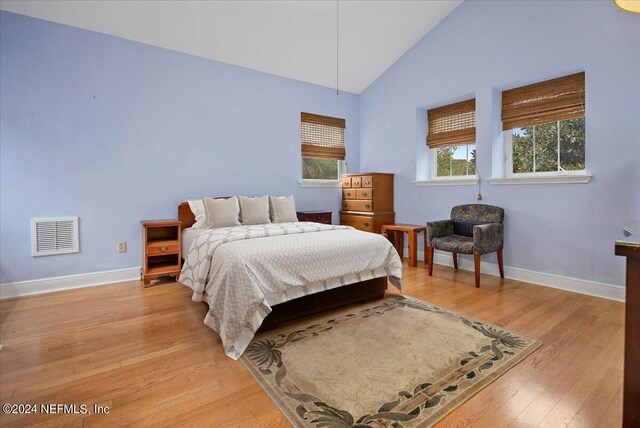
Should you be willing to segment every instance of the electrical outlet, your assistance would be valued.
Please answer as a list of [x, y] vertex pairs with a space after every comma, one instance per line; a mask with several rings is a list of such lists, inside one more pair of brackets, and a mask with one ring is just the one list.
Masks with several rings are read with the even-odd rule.
[[118, 242], [118, 253], [126, 253], [127, 250], [126, 246], [126, 242]]

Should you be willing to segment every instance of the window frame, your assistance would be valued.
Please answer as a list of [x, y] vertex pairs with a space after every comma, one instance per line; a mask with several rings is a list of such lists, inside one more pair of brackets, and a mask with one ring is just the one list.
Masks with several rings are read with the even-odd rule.
[[[430, 160], [431, 180], [436, 181], [457, 181], [470, 179], [474, 179], [474, 180], [478, 178], [477, 171], [477, 148], [475, 144], [473, 144], [476, 149], [476, 170], [475, 174], [457, 175], [441, 176], [437, 176], [437, 150], [440, 148], [435, 148], [429, 149]], [[472, 144], [464, 144], [467, 148], [467, 161], [468, 163], [469, 154], [468, 147]], [[451, 146], [456, 148], [464, 145], [458, 146]], [[468, 164], [467, 169], [468, 171]]]
[[[557, 154], [558, 158], [558, 171], [546, 171], [519, 173], [513, 172], [513, 146], [512, 133], [513, 129], [503, 131], [503, 138], [505, 146], [505, 177], [510, 178], [529, 178], [542, 177], [583, 176], [590, 175], [587, 173], [586, 152], [586, 131], [585, 134], [585, 168], [581, 170], [561, 170], [560, 161], [560, 146], [559, 131], [560, 127], [558, 126]], [[534, 167], [535, 165], [535, 136], [534, 138]], [[561, 120], [557, 121], [558, 125]], [[553, 122], [545, 122], [549, 124]], [[586, 120], [585, 122], [585, 129], [586, 127]]]

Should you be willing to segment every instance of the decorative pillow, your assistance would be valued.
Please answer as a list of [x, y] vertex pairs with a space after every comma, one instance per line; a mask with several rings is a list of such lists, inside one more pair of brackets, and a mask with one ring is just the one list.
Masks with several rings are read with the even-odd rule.
[[239, 217], [239, 206], [238, 199], [236, 196], [226, 199], [214, 199], [207, 197], [203, 198], [206, 215], [206, 227], [213, 228], [240, 226]]
[[239, 196], [238, 198], [240, 209], [240, 220], [243, 225], [250, 225], [271, 223], [270, 219], [269, 204], [269, 196], [267, 195], [260, 197], [251, 197]]
[[188, 203], [191, 210], [195, 217], [195, 223], [190, 227], [195, 228], [202, 228], [206, 227], [206, 214], [204, 204], [202, 199], [197, 200], [188, 200]]
[[270, 209], [271, 213], [271, 220], [273, 223], [298, 222], [294, 199], [293, 195], [285, 197], [277, 197], [269, 196]]
[[458, 220], [454, 220], [454, 234], [462, 236], [473, 237], [473, 228], [477, 225], [485, 224], [487, 223], [481, 222], [468, 221]]

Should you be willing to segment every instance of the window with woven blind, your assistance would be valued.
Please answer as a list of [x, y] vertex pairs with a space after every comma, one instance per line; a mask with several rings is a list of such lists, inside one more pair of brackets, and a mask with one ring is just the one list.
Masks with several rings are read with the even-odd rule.
[[544, 123], [552, 122], [581, 117], [585, 115], [585, 72], [571, 75], [521, 87], [502, 92], [502, 114], [503, 130], [526, 127]]
[[427, 113], [428, 127], [427, 144], [429, 148], [441, 148], [475, 144], [476, 130], [475, 103], [475, 99], [464, 101], [428, 110]]
[[344, 141], [345, 119], [330, 117], [307, 113], [301, 113], [301, 149], [302, 157], [327, 159], [344, 160], [346, 151]]
[[302, 166], [302, 181], [308, 185], [327, 185], [331, 183], [338, 182], [342, 173], [342, 165], [346, 155], [344, 140], [346, 119], [343, 119], [302, 112], [301, 117], [301, 144]]
[[582, 72], [505, 91], [502, 94], [502, 119], [506, 145], [507, 163], [507, 175], [530, 175], [585, 174], [585, 73]]
[[476, 175], [476, 151], [475, 146], [476, 132], [475, 99], [465, 101], [427, 110], [428, 132], [426, 141], [428, 148], [432, 149], [432, 170], [434, 179], [444, 179], [465, 178]]

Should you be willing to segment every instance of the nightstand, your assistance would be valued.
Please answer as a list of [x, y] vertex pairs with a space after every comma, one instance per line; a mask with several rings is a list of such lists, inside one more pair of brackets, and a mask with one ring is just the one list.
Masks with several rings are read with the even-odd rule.
[[181, 269], [181, 222], [177, 220], [144, 220], [140, 222], [143, 229], [143, 258], [142, 277], [145, 287], [151, 286], [151, 280], [163, 275], [167, 275], [172, 276], [177, 279]]
[[324, 211], [318, 210], [320, 211], [307, 211], [297, 212], [297, 216], [299, 221], [304, 222], [313, 222], [327, 224], [332, 224], [332, 211]]

